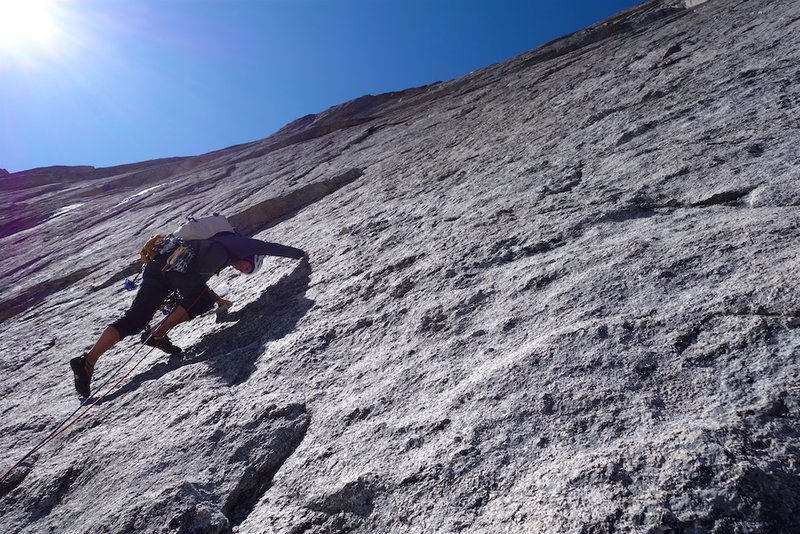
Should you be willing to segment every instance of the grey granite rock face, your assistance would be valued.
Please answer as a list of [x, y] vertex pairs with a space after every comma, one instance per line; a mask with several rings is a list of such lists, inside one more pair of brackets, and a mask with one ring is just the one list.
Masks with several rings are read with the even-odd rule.
[[[118, 291], [119, 280], [150, 233], [175, 227], [187, 213], [221, 212], [241, 217], [259, 237], [304, 248], [312, 254], [310, 264], [275, 258], [264, 275], [240, 278], [224, 271], [212, 286], [237, 304], [226, 317], [202, 317], [170, 334], [186, 351], [176, 356], [149, 354], [104, 400], [2, 482], [0, 524], [4, 532], [785, 532], [800, 531], [800, 309], [798, 239], [800, 231], [800, 2], [710, 0], [706, 2], [652, 2], [529, 53], [450, 82], [359, 100], [292, 123], [271, 138], [194, 158], [176, 158], [106, 169], [56, 167], [0, 177], [3, 225], [0, 281], [4, 313], [0, 338], [2, 468], [8, 468], [76, 408], [67, 359], [84, 351], [107, 323], [127, 308], [131, 296]], [[98, 384], [126, 361], [137, 346], [127, 340], [98, 362]]]

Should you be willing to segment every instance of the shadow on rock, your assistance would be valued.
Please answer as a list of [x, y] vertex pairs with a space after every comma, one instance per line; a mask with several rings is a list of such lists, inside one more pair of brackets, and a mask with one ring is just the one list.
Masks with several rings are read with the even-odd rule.
[[217, 322], [236, 322], [235, 326], [206, 336], [198, 346], [187, 353], [190, 357], [192, 352], [205, 353], [222, 356], [209, 358], [208, 364], [230, 385], [241, 383], [247, 380], [255, 369], [255, 361], [262, 353], [267, 343], [280, 339], [294, 330], [298, 322], [315, 303], [304, 296], [310, 282], [311, 267], [307, 261], [302, 261], [294, 271], [266, 290], [258, 300], [235, 312], [224, 314], [217, 317]]
[[106, 396], [103, 403], [136, 390], [142, 383], [159, 379], [168, 373], [184, 366], [204, 361], [230, 385], [238, 384], [247, 380], [256, 368], [255, 361], [262, 353], [267, 343], [279, 339], [293, 331], [299, 321], [313, 305], [314, 301], [303, 297], [310, 283], [311, 265], [303, 259], [293, 271], [265, 290], [257, 300], [234, 312], [221, 314], [217, 318], [217, 323], [235, 323], [231, 327], [204, 336], [200, 342], [182, 353], [172, 356], [165, 362], [158, 363], [148, 370], [135, 376], [126, 385]]

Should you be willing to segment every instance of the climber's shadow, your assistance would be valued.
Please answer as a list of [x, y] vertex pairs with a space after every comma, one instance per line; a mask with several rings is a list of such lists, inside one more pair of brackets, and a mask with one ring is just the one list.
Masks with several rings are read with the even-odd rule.
[[308, 260], [303, 260], [294, 271], [263, 292], [259, 299], [234, 312], [221, 314], [217, 318], [218, 323], [236, 322], [233, 326], [205, 336], [199, 344], [185, 354], [191, 358], [193, 352], [210, 354], [207, 360], [208, 365], [230, 385], [241, 383], [247, 380], [255, 369], [255, 361], [263, 352], [264, 347], [270, 342], [280, 339], [294, 330], [298, 322], [314, 304], [313, 300], [307, 299], [304, 295], [309, 286], [311, 270]]
[[307, 260], [302, 260], [293, 271], [265, 290], [257, 300], [234, 312], [217, 315], [217, 323], [234, 323], [229, 327], [204, 336], [196, 345], [179, 354], [170, 356], [168, 360], [157, 363], [148, 370], [135, 376], [122, 387], [106, 396], [104, 402], [109, 401], [135, 390], [145, 382], [159, 379], [168, 373], [181, 367], [203, 361], [229, 385], [245, 382], [256, 368], [255, 361], [262, 353], [267, 343], [279, 339], [293, 331], [299, 321], [313, 305], [314, 301], [304, 297], [310, 282], [311, 267]]

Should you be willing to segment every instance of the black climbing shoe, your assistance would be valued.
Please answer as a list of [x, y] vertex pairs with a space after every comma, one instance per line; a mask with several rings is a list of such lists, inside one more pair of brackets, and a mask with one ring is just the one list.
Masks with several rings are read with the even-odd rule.
[[70, 360], [71, 369], [73, 370], [75, 387], [80, 397], [87, 398], [91, 395], [90, 384], [93, 372], [93, 367], [86, 360], [86, 355], [80, 357], [76, 357]]
[[157, 348], [171, 355], [182, 352], [182, 349], [171, 342], [166, 334], [162, 334], [161, 336], [152, 335], [148, 325], [142, 333], [141, 338], [141, 342], [146, 345]]

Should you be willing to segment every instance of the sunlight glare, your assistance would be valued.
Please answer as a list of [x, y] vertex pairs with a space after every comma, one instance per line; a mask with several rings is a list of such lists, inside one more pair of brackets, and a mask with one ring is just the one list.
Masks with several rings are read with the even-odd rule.
[[57, 6], [55, 0], [0, 0], [0, 53], [16, 55], [21, 55], [42, 52], [48, 53], [55, 52], [59, 30], [56, 11]]

